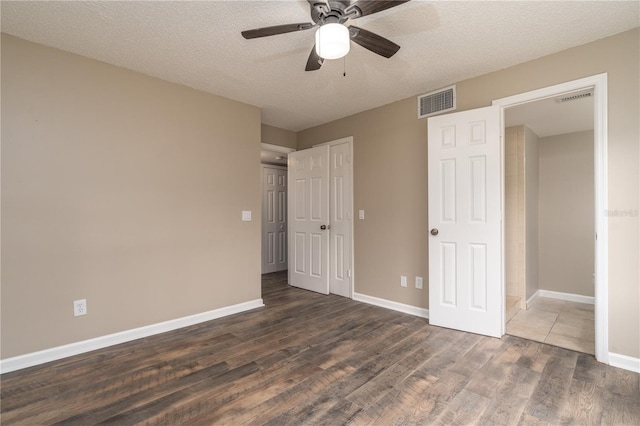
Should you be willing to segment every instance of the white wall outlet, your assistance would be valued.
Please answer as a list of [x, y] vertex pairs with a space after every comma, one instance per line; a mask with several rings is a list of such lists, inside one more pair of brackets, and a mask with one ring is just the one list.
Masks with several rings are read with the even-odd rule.
[[242, 221], [251, 221], [252, 219], [252, 212], [250, 211], [242, 211]]
[[74, 316], [79, 316], [86, 315], [87, 313], [87, 304], [86, 299], [81, 299], [83, 300], [76, 300], [73, 302], [74, 308]]
[[359, 218], [360, 220], [364, 220], [365, 216], [365, 211], [363, 210], [359, 210]]
[[401, 276], [401, 286], [403, 287], [407, 287], [407, 277], [405, 276]]
[[416, 276], [415, 281], [415, 288], [418, 289], [423, 289], [423, 277]]

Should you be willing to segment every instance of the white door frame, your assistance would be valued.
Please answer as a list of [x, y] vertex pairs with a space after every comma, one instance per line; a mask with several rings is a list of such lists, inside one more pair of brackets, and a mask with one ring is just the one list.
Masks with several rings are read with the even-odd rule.
[[349, 227], [349, 231], [351, 242], [351, 251], [350, 268], [351, 274], [350, 279], [349, 298], [353, 299], [355, 278], [355, 268], [354, 255], [355, 251], [353, 225], [355, 219], [354, 214], [354, 199], [353, 195], [354, 191], [353, 170], [354, 159], [353, 152], [353, 136], [347, 137], [331, 141], [313, 145], [313, 147], [328, 145], [337, 145], [347, 143], [349, 144], [349, 154], [351, 158], [348, 169], [351, 176], [351, 186], [349, 195], [351, 200], [351, 210], [350, 208], [351, 219]]
[[[500, 99], [494, 100], [493, 105], [499, 106], [501, 110], [501, 145], [502, 155], [504, 159], [504, 110], [510, 107], [590, 88], [594, 88], [594, 168], [595, 190], [595, 233], [596, 237], [595, 246], [595, 355], [597, 360], [604, 363], [609, 364], [608, 337], [608, 224], [606, 216], [608, 205], [608, 179], [607, 148], [608, 144], [607, 73], [592, 76], [544, 88]], [[502, 167], [502, 204], [504, 207], [504, 161]], [[503, 290], [505, 285], [504, 266], [501, 279]], [[504, 264], [504, 219], [503, 222], [503, 251], [502, 255]]]
[[261, 143], [261, 149], [264, 150], [283, 153], [283, 154], [287, 154], [296, 151], [296, 149], [277, 145], [265, 143], [263, 143], [265, 142]]

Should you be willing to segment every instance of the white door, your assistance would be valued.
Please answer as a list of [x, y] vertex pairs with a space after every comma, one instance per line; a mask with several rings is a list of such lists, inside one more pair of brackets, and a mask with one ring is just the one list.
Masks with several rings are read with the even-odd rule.
[[429, 255], [429, 324], [497, 337], [502, 337], [503, 313], [501, 242], [502, 224], [501, 176], [502, 170], [500, 136], [500, 111], [498, 107], [489, 107], [429, 118], [428, 125]]
[[263, 185], [262, 222], [262, 273], [269, 273], [287, 269], [287, 173], [286, 169], [273, 167], [263, 166], [263, 175], [262, 179]]
[[289, 283], [294, 286], [326, 294], [329, 293], [328, 255], [329, 251], [329, 233], [327, 227], [329, 223], [329, 146], [322, 146], [291, 153], [288, 158], [289, 196]]
[[351, 297], [351, 223], [352, 219], [351, 186], [351, 146], [348, 142], [330, 146], [330, 228], [329, 232], [330, 244], [330, 260], [329, 265], [330, 293], [346, 297]]

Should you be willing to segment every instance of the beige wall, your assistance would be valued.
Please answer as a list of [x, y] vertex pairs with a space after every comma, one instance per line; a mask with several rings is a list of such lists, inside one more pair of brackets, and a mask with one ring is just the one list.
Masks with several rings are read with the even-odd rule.
[[297, 148], [297, 133], [291, 131], [268, 125], [262, 123], [261, 128], [261, 142], [295, 149]]
[[[85, 58], [2, 35], [2, 165], [2, 273], [1, 338], [3, 359], [52, 347], [198, 313], [260, 298], [260, 109]], [[71, 301], [86, 297], [89, 315], [74, 318]], [[241, 210], [252, 210], [257, 221], [241, 222]]]
[[524, 126], [525, 201], [525, 299], [529, 299], [539, 288], [539, 174], [539, 137], [529, 128]]
[[506, 295], [520, 298], [520, 307], [526, 309], [525, 303], [538, 289], [538, 138], [534, 131], [523, 125], [505, 128], [505, 253]]
[[[297, 148], [302, 149], [317, 143], [349, 136], [354, 136], [354, 210], [366, 209], [366, 219], [355, 223], [355, 291], [424, 308], [428, 307], [427, 291], [399, 287], [399, 275], [427, 274], [427, 141], [426, 120], [417, 120], [416, 98], [413, 97], [299, 132]], [[640, 33], [637, 28], [630, 31], [482, 76], [457, 83], [457, 109], [461, 111], [489, 105], [492, 100], [604, 72], [608, 72], [608, 195], [609, 209], [638, 209], [639, 205], [639, 98]], [[609, 351], [640, 358], [640, 278], [638, 262], [640, 248], [636, 236], [640, 233], [638, 216], [609, 217]]]
[[505, 286], [506, 295], [520, 298], [519, 306], [524, 307], [522, 302], [525, 297], [525, 244], [526, 240], [525, 193], [525, 126], [514, 126], [505, 129], [505, 219], [505, 275], [506, 279]]
[[[414, 288], [415, 276], [428, 278], [427, 229], [427, 131], [425, 120], [417, 120], [417, 98], [410, 98], [298, 133], [298, 149], [308, 148], [315, 144], [350, 136], [354, 137], [354, 211], [365, 210], [365, 219], [354, 221], [355, 292], [424, 308], [428, 308], [428, 289], [418, 290]], [[400, 286], [400, 275], [407, 276], [410, 284], [406, 289]]]
[[594, 296], [593, 274], [594, 270], [594, 157], [593, 130], [540, 138], [540, 195], [539, 215], [540, 261], [539, 276], [541, 289], [577, 294], [587, 296]]

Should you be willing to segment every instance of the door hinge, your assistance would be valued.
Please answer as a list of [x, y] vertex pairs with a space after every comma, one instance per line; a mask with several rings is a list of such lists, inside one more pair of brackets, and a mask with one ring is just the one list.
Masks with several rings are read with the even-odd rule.
[[347, 277], [350, 278], [351, 278], [351, 269], [347, 269]]

